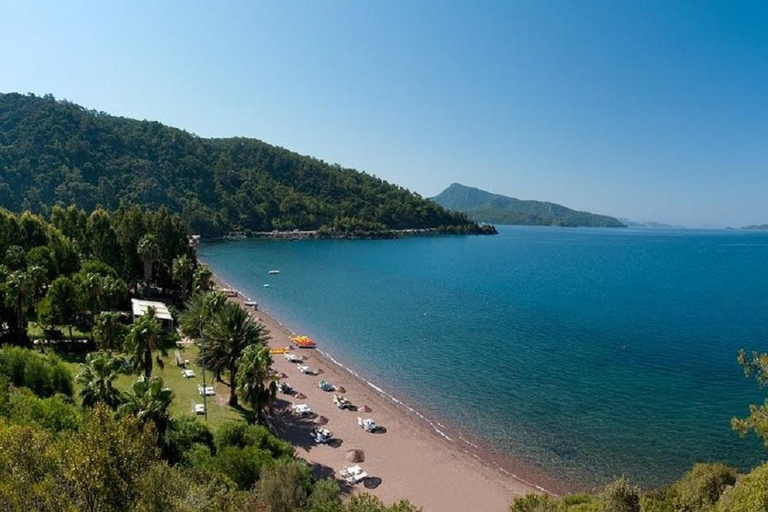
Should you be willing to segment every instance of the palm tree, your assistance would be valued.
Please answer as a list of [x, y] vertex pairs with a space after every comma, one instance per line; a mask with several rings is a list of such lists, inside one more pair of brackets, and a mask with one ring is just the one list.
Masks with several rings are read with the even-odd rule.
[[261, 416], [261, 412], [269, 407], [275, 399], [277, 391], [277, 379], [271, 372], [272, 359], [268, 347], [259, 344], [249, 346], [244, 350], [239, 362], [239, 367], [237, 375], [237, 389], [241, 396], [252, 408], [258, 421]]
[[199, 264], [193, 275], [193, 292], [202, 292], [211, 290], [213, 273], [207, 265], [203, 264]]
[[200, 339], [202, 335], [203, 326], [209, 323], [217, 312], [221, 310], [226, 301], [226, 296], [220, 292], [208, 292], [196, 293], [186, 305], [186, 311], [179, 317], [179, 326], [182, 333], [186, 336], [193, 339]]
[[121, 404], [121, 393], [113, 386], [113, 382], [117, 377], [124, 364], [122, 359], [114, 358], [109, 352], [95, 352], [88, 355], [85, 363], [81, 364], [82, 372], [76, 376], [76, 381], [84, 387], [80, 393], [83, 407], [91, 408], [101, 402], [111, 409], [115, 409]]
[[130, 362], [134, 370], [138, 372], [143, 370], [144, 375], [147, 379], [151, 376], [153, 365], [153, 353], [157, 350], [161, 348], [160, 344], [162, 333], [162, 329], [161, 325], [155, 316], [155, 312], [152, 308], [148, 308], [147, 313], [136, 321], [131, 327], [125, 339], [125, 346], [126, 352], [130, 354]]
[[155, 236], [151, 234], [147, 234], [140, 239], [137, 246], [137, 252], [143, 263], [144, 267], [144, 279], [146, 284], [150, 284], [152, 277], [152, 270], [154, 263], [158, 261], [161, 256], [161, 252]]
[[268, 332], [264, 326], [256, 322], [243, 307], [234, 302], [226, 302], [222, 308], [214, 316], [211, 322], [203, 328], [206, 341], [206, 347], [203, 355], [206, 361], [214, 371], [228, 370], [230, 375], [230, 392], [229, 405], [238, 406], [236, 383], [239, 360], [247, 346], [260, 343], [264, 345], [269, 338]]
[[16, 327], [20, 333], [26, 330], [24, 314], [31, 304], [34, 296], [34, 282], [31, 276], [26, 272], [18, 270], [11, 273], [8, 277], [4, 285], [5, 299], [6, 306], [14, 310], [16, 318]]
[[159, 434], [164, 432], [170, 418], [168, 410], [174, 396], [172, 390], [164, 386], [164, 380], [158, 376], [150, 378], [141, 375], [132, 386], [129, 393], [123, 395], [123, 404], [119, 406], [118, 412], [122, 414], [131, 414], [143, 421], [153, 421], [157, 427]]
[[120, 312], [100, 312], [94, 319], [93, 335], [99, 347], [103, 350], [122, 349], [123, 339], [124, 341], [126, 327], [122, 324]]
[[185, 254], [175, 259], [172, 264], [172, 275], [174, 280], [179, 284], [182, 294], [182, 299], [186, 301], [187, 294], [194, 277], [194, 268], [192, 260]]

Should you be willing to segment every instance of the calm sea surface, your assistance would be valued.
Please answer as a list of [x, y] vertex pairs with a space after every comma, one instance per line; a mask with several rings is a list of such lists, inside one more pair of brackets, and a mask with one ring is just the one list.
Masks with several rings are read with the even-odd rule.
[[[746, 469], [764, 459], [762, 447], [754, 438], [741, 439], [729, 428], [730, 417], [747, 413], [748, 404], [762, 399], [755, 385], [745, 379], [735, 359], [739, 347], [768, 350], [768, 232], [617, 230], [502, 227], [498, 236], [426, 237], [376, 241], [250, 241], [205, 245], [199, 252], [215, 271], [293, 329], [315, 337], [326, 351], [411, 405], [486, 442], [525, 463], [545, 468], [551, 474], [594, 486], [623, 473], [645, 485], [662, 484], [682, 474], [694, 461], [721, 460]], [[280, 269], [280, 275], [267, 275], [268, 269]]]

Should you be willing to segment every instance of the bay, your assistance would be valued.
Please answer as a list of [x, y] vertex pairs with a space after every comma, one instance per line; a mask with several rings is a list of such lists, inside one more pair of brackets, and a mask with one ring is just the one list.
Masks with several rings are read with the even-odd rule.
[[583, 488], [602, 484], [623, 473], [646, 487], [673, 481], [697, 461], [723, 461], [747, 470], [764, 459], [764, 450], [755, 438], [742, 439], [730, 429], [730, 417], [748, 414], [748, 404], [763, 400], [755, 385], [746, 379], [735, 360], [739, 347], [767, 350], [768, 339], [768, 232], [502, 227], [498, 236], [413, 237], [394, 240], [302, 240], [297, 242], [258, 240], [202, 245], [199, 255], [224, 279], [258, 301], [264, 309], [291, 328], [316, 338], [324, 350], [407, 403], [520, 461]]

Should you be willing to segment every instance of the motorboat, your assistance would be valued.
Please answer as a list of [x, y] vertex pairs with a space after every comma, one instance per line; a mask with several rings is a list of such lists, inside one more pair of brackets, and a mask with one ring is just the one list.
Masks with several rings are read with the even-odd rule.
[[268, 270], [268, 272], [267, 273], [271, 275], [275, 275], [280, 273], [280, 270]]

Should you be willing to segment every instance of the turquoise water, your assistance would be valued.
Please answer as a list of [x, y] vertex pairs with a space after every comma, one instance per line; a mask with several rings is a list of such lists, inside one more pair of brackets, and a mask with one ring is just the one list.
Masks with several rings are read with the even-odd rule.
[[[202, 246], [200, 255], [225, 279], [254, 298], [282, 322], [317, 339], [328, 352], [408, 403], [524, 462], [583, 485], [596, 485], [623, 473], [646, 485], [658, 485], [677, 477], [695, 461], [720, 460], [745, 468], [762, 461], [764, 451], [755, 439], [741, 439], [730, 429], [729, 418], [747, 413], [748, 404], [761, 399], [756, 387], [745, 379], [735, 359], [739, 347], [768, 350], [768, 232], [615, 230], [502, 227], [498, 236], [428, 237], [375, 241], [249, 241]], [[268, 269], [280, 269], [280, 275], [266, 275]]]

